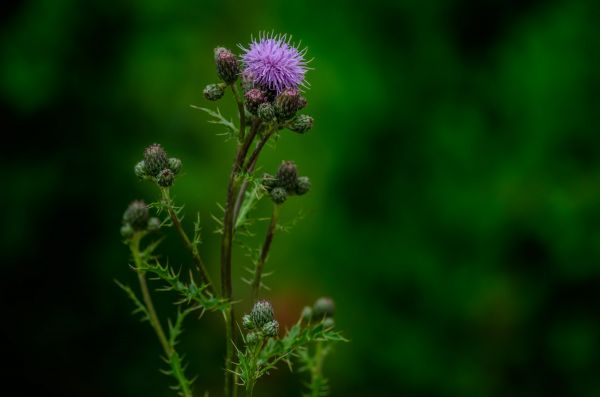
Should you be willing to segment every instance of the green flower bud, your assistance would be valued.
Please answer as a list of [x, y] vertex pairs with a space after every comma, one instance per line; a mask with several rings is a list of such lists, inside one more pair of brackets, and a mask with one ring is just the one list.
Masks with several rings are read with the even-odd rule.
[[308, 306], [305, 306], [303, 309], [301, 316], [302, 320], [303, 321], [308, 323], [309, 322], [312, 320], [313, 312], [312, 308]]
[[330, 328], [334, 327], [335, 323], [334, 319], [330, 317], [328, 317], [323, 319], [323, 327], [327, 329]]
[[246, 335], [245, 340], [246, 344], [249, 345], [254, 345], [259, 341], [259, 337], [256, 332], [250, 332]]
[[135, 165], [134, 170], [136, 176], [141, 179], [145, 178], [147, 175], [145, 161], [142, 160]]
[[250, 317], [252, 321], [257, 328], [262, 328], [267, 322], [273, 321], [274, 317], [274, 313], [273, 308], [270, 302], [263, 300], [256, 302], [250, 314]]
[[123, 224], [125, 225], [129, 224], [134, 231], [138, 231], [145, 230], [147, 226], [149, 215], [148, 208], [142, 199], [131, 202], [131, 203], [126, 210], [123, 215]]
[[160, 144], [154, 144], [145, 149], [144, 156], [145, 168], [147, 175], [155, 177], [164, 169], [169, 167], [168, 159], [167, 155], [165, 151]]
[[266, 102], [266, 98], [263, 92], [260, 89], [254, 88], [246, 92], [244, 96], [245, 96], [245, 102], [247, 110], [252, 114], [256, 115], [257, 113], [258, 107], [262, 104]]
[[281, 187], [276, 187], [271, 190], [270, 194], [273, 201], [277, 204], [281, 204], [285, 202], [287, 198], [287, 193], [285, 189]]
[[176, 158], [169, 158], [169, 168], [174, 174], [178, 174], [182, 166], [182, 163], [180, 159]]
[[296, 185], [296, 191], [295, 189], [296, 194], [301, 195], [305, 194], [309, 191], [311, 187], [311, 183], [308, 177], [304, 176], [300, 177], [298, 177]]
[[161, 224], [160, 220], [156, 217], [151, 217], [148, 221], [147, 230], [150, 232], [154, 232], [159, 230], [161, 226]]
[[280, 186], [286, 189], [286, 191], [295, 192], [298, 177], [297, 168], [294, 162], [290, 161], [284, 161], [280, 166], [277, 173], [278, 186]]
[[273, 320], [263, 325], [262, 330], [263, 334], [266, 336], [270, 337], [274, 337], [278, 335], [279, 327], [279, 323], [275, 320]]
[[274, 105], [277, 118], [281, 120], [288, 120], [296, 113], [299, 108], [300, 103], [299, 99], [300, 95], [297, 89], [293, 88], [288, 88], [283, 91], [275, 98]]
[[221, 47], [215, 49], [215, 61], [217, 69], [217, 74], [225, 83], [230, 84], [234, 83], [237, 79], [240, 73], [238, 60], [234, 54], [228, 49]]
[[301, 134], [307, 132], [312, 128], [314, 119], [311, 116], [303, 114], [299, 114], [290, 123], [288, 128], [293, 131]]
[[262, 176], [261, 182], [262, 186], [269, 192], [271, 192], [273, 188], [277, 187], [278, 182], [277, 178], [270, 174], [266, 173]]
[[259, 118], [263, 121], [267, 122], [272, 121], [275, 117], [275, 110], [271, 103], [267, 102], [263, 103], [258, 106], [257, 114]]
[[212, 101], [216, 101], [222, 98], [225, 92], [225, 90], [226, 84], [222, 83], [217, 83], [219, 84], [209, 84], [204, 88], [203, 93], [204, 97], [208, 100]]
[[167, 168], [165, 169], [164, 169], [158, 174], [157, 178], [157, 182], [159, 186], [164, 187], [170, 187], [172, 186], [175, 179], [175, 175], [171, 169]]
[[127, 223], [123, 225], [120, 230], [121, 236], [127, 239], [133, 236], [134, 232], [133, 228], [132, 227], [129, 223]]
[[242, 317], [242, 321], [243, 327], [250, 330], [255, 328], [254, 324], [250, 315], [247, 314]]
[[335, 309], [334, 303], [332, 299], [327, 297], [322, 297], [317, 300], [313, 306], [313, 314], [315, 319], [321, 319], [325, 317], [333, 317]]

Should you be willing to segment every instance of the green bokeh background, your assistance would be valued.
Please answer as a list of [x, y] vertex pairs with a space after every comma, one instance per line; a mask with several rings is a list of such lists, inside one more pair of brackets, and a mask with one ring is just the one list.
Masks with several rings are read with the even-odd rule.
[[[158, 141], [184, 162], [184, 174], [173, 189], [177, 200], [186, 205], [187, 223], [200, 210], [205, 231], [203, 252], [216, 279], [218, 242], [210, 214], [218, 214], [234, 149], [193, 105], [210, 106], [201, 95], [203, 86], [216, 80], [211, 50], [219, 44], [234, 48], [262, 30], [290, 33], [308, 47], [311, 63], [308, 113], [316, 119], [313, 131], [303, 136], [284, 131], [275, 149], [266, 150], [261, 163], [264, 171], [273, 171], [282, 160], [296, 160], [301, 173], [310, 176], [314, 187], [308, 195], [285, 204], [282, 222], [292, 224], [301, 210], [303, 218], [290, 233], [277, 235], [267, 268], [275, 271], [268, 294], [283, 324], [291, 324], [303, 306], [324, 294], [337, 300], [336, 324], [352, 342], [338, 346], [326, 365], [334, 396], [600, 396], [600, 139], [598, 135], [600, 92], [599, 6], [590, 1], [378, 1], [355, 3], [340, 1], [121, 1], [31, 0], [3, 6], [0, 30], [0, 99], [3, 142], [0, 146], [3, 213], [1, 247], [3, 317], [9, 384], [22, 386], [21, 396], [51, 391], [64, 396], [168, 396], [171, 379], [158, 373], [160, 349], [149, 327], [130, 316], [132, 306], [112, 280], [136, 284], [118, 233], [122, 211], [133, 198], [156, 200], [156, 190], [135, 178], [132, 169], [147, 145]], [[223, 349], [222, 320], [215, 314], [188, 321], [182, 345], [190, 360], [189, 373], [198, 375], [195, 394], [221, 395]], [[299, 395], [303, 379], [282, 368], [258, 384], [258, 396]], [[185, 266], [190, 262], [171, 230], [161, 252], [173, 264]], [[248, 260], [237, 250], [234, 277], [239, 279]], [[233, 118], [235, 110], [229, 95], [217, 106]], [[251, 243], [258, 245], [267, 223], [261, 222]], [[173, 308], [163, 294], [158, 309], [167, 314]], [[238, 281], [235, 296], [245, 298], [249, 291]], [[267, 216], [270, 208], [263, 202], [258, 215]]]

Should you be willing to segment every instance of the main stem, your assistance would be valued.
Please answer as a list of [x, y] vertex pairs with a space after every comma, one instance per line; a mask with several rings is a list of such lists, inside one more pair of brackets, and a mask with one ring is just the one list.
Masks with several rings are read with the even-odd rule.
[[[260, 126], [260, 122], [254, 122], [248, 137], [245, 136], [245, 123], [246, 125], [244, 105], [235, 82], [231, 86], [238, 108], [240, 120], [239, 137], [236, 155], [229, 178], [227, 192], [225, 210], [223, 224], [223, 235], [221, 245], [221, 291], [223, 298], [230, 301], [232, 296], [231, 262], [233, 238], [233, 223], [234, 201], [239, 175], [248, 150]], [[225, 313], [226, 339], [225, 382], [225, 396], [230, 397], [236, 388], [233, 371], [234, 329], [234, 321], [235, 317], [233, 309], [230, 307]]]
[[252, 297], [254, 301], [258, 299], [258, 297], [260, 290], [261, 280], [264, 267], [274, 236], [275, 231], [277, 224], [279, 213], [279, 205], [273, 203], [273, 209], [271, 219], [265, 238], [261, 251], [260, 256], [256, 265], [254, 279], [251, 285], [252, 287]]

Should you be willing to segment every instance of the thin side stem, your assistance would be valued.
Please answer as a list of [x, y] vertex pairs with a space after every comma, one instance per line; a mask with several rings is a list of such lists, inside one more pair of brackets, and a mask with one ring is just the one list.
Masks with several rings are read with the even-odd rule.
[[208, 285], [208, 291], [212, 293], [214, 292], [212, 281], [201, 257], [196, 246], [192, 243], [184, 229], [176, 213], [173, 208], [173, 205], [168, 188], [161, 188], [161, 192], [163, 200], [167, 207], [167, 210], [174, 227], [179, 235], [186, 248], [191, 254], [194, 261], [200, 274], [202, 281]]
[[265, 238], [261, 251], [260, 256], [256, 265], [254, 279], [251, 285], [252, 289], [252, 297], [255, 302], [258, 298], [260, 290], [261, 280], [265, 264], [274, 236], [276, 228], [279, 215], [279, 205], [273, 203], [273, 209], [271, 219]]
[[[143, 299], [149, 314], [149, 318], [151, 325], [155, 331], [167, 357], [170, 357], [172, 351], [163, 329], [161, 325], [154, 307], [148, 288], [144, 272], [138, 270], [137, 272]], [[140, 253], [139, 246], [141, 237], [138, 235], [132, 239], [130, 247], [136, 268], [138, 269], [142, 267], [142, 259]]]
[[245, 111], [243, 102], [237, 86], [234, 82], [231, 86], [233, 94], [235, 98], [238, 107], [239, 117], [240, 118], [239, 141], [242, 142], [244, 141], [245, 131]]

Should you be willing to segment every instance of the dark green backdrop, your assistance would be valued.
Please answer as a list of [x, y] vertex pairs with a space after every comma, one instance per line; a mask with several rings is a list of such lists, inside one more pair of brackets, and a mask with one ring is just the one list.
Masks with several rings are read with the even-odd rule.
[[[216, 45], [235, 46], [262, 30], [290, 33], [308, 47], [313, 58], [307, 112], [315, 117], [315, 128], [305, 136], [284, 132], [276, 150], [267, 150], [261, 165], [271, 171], [283, 160], [296, 160], [301, 172], [313, 179], [312, 193], [285, 206], [283, 220], [290, 223], [301, 209], [305, 218], [288, 234], [277, 235], [268, 268], [275, 270], [269, 295], [282, 322], [289, 325], [302, 306], [327, 293], [338, 303], [337, 325], [352, 342], [338, 347], [326, 366], [334, 396], [600, 396], [600, 138], [598, 134], [600, 88], [599, 7], [591, 1], [339, 1], [178, 1], [34, 0], [2, 5], [0, 30], [1, 184], [1, 270], [3, 361], [9, 368], [3, 388], [17, 386], [19, 395], [106, 396], [168, 396], [171, 379], [158, 373], [160, 349], [149, 327], [130, 316], [131, 304], [111, 280], [135, 283], [119, 233], [121, 213], [132, 198], [156, 199], [154, 188], [135, 179], [132, 169], [147, 144], [159, 142], [183, 161], [185, 173], [173, 190], [179, 201], [186, 203], [187, 221], [200, 209], [205, 232], [205, 254], [215, 277], [218, 241], [210, 214], [218, 212], [234, 150], [191, 104], [207, 106], [201, 92], [204, 85], [216, 81], [211, 51]], [[196, 394], [220, 395], [223, 348], [221, 318], [210, 314], [199, 321], [189, 320], [182, 347], [189, 351], [190, 373], [197, 373]], [[298, 395], [302, 383], [283, 367], [257, 386], [258, 396]], [[175, 265], [189, 262], [171, 230], [162, 252]], [[218, 106], [231, 117], [236, 113], [229, 96]], [[247, 260], [238, 252], [234, 276], [238, 279]], [[158, 302], [162, 312], [172, 309], [167, 300]], [[236, 296], [248, 294], [238, 283]]]

